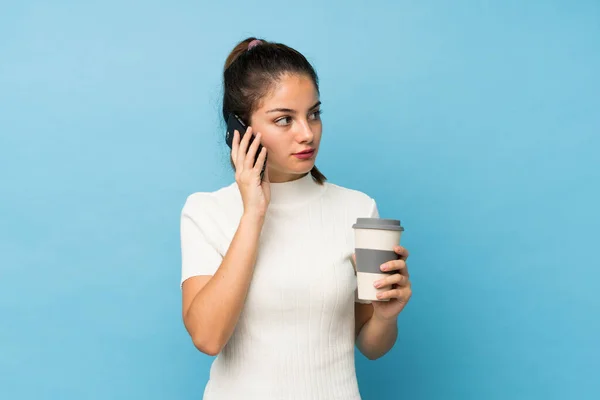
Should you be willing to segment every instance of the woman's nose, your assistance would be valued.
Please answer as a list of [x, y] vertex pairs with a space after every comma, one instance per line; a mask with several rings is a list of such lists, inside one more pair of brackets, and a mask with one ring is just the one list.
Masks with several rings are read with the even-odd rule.
[[314, 132], [313, 134], [312, 129], [308, 121], [304, 121], [301, 125], [300, 123], [299, 129], [297, 135], [297, 139], [299, 142], [306, 143], [312, 143], [314, 136]]

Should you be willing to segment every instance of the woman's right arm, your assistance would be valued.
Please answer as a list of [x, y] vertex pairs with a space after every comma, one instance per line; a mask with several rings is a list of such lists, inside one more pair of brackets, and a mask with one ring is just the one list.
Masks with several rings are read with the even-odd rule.
[[182, 287], [184, 324], [197, 348], [204, 353], [211, 355], [218, 354], [231, 336], [235, 327], [244, 304], [256, 261], [256, 252], [262, 226], [262, 220], [261, 216], [245, 215], [241, 219], [239, 225], [228, 250], [220, 266], [213, 276], [195, 276], [184, 281]]
[[196, 347], [201, 351], [209, 355], [217, 355], [228, 341], [234, 330], [245, 302], [256, 262], [258, 243], [270, 197], [268, 174], [265, 170], [265, 180], [261, 182], [260, 171], [266, 159], [266, 150], [265, 148], [254, 166], [254, 158], [260, 139], [259, 133], [248, 149], [249, 136], [253, 135], [249, 127], [240, 144], [239, 135], [235, 134], [232, 149], [232, 155], [236, 168], [236, 181], [241, 192], [244, 210], [236, 232], [218, 269], [213, 276], [196, 276], [186, 279], [182, 285], [182, 308], [184, 324]]

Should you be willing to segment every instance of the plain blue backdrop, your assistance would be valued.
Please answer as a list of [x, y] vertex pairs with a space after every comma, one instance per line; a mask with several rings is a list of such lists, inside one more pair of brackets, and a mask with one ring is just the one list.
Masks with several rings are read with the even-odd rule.
[[237, 42], [252, 34], [291, 45], [305, 54], [320, 73], [325, 134], [318, 164], [330, 181], [366, 192], [377, 199], [382, 216], [402, 218], [415, 296], [399, 320], [400, 335], [395, 349], [374, 363], [357, 354], [357, 368], [363, 399], [600, 399], [600, 344], [599, 257], [594, 249], [600, 237], [600, 4], [596, 1], [374, 1], [334, 2], [300, 1], [285, 5], [278, 1], [36, 1], [2, 2], [0, 11], [0, 399], [200, 399], [212, 359], [194, 350], [180, 319], [179, 212], [188, 193], [213, 190], [232, 181], [219, 113], [221, 73], [225, 57]]

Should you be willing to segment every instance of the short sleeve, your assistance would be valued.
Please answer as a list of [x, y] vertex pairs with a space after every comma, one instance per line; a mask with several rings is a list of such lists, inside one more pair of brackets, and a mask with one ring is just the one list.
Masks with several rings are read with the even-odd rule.
[[202, 216], [207, 212], [198, 207], [195, 200], [190, 197], [186, 202], [181, 213], [180, 231], [182, 266], [181, 275], [181, 284], [187, 279], [193, 276], [206, 275], [214, 275], [222, 261], [222, 256], [211, 241], [210, 228], [210, 221]]
[[[379, 214], [377, 204], [375, 200], [374, 199], [370, 199], [370, 209], [368, 214], [367, 214], [369, 218], [379, 218]], [[356, 303], [365, 304], [371, 304], [371, 300], [360, 300], [358, 297], [358, 289], [356, 289], [355, 292], [355, 301]]]
[[371, 208], [369, 216], [371, 218], [379, 218], [379, 213], [376, 201], [373, 199], [371, 199]]

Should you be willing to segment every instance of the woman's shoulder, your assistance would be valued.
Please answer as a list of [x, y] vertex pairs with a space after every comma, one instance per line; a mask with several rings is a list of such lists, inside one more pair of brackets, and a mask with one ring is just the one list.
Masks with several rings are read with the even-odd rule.
[[239, 191], [234, 183], [212, 191], [199, 191], [193, 192], [186, 197], [181, 213], [195, 215], [216, 213], [222, 208], [229, 208], [236, 207], [240, 201]]
[[327, 193], [334, 198], [336, 202], [340, 202], [362, 206], [370, 207], [376, 202], [370, 195], [360, 190], [353, 188], [343, 186], [329, 182], [326, 182], [325, 185], [327, 185]]

